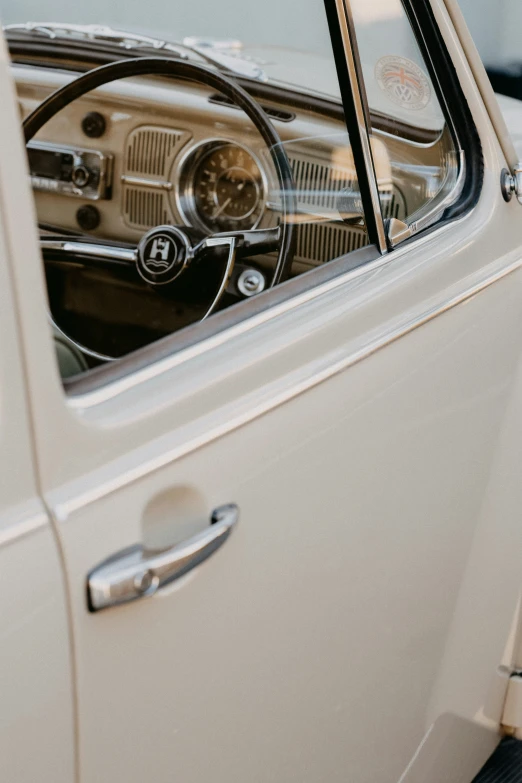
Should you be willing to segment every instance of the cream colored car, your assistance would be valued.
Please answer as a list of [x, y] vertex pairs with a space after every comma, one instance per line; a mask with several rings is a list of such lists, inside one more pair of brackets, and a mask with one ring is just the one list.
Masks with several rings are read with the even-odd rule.
[[[522, 267], [522, 105], [503, 98], [503, 116], [454, 0], [297, 0], [114, 5], [1, 0], [0, 129], [0, 586], [0, 780], [11, 783], [320, 783], [471, 782], [506, 734], [522, 738], [520, 575], [522, 559]], [[519, 752], [514, 739], [496, 753]]]

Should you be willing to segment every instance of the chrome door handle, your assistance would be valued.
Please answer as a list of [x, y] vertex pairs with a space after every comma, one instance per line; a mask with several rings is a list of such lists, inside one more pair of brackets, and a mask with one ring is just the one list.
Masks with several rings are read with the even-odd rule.
[[207, 559], [226, 542], [239, 517], [239, 509], [234, 503], [217, 508], [212, 514], [210, 527], [186, 541], [160, 552], [148, 553], [139, 545], [123, 551], [113, 556], [95, 568], [88, 576], [87, 589], [89, 611], [94, 612], [153, 595], [159, 589], [184, 575]]

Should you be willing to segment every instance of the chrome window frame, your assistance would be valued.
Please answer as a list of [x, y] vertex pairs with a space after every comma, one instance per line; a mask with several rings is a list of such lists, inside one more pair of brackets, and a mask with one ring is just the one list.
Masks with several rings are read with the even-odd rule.
[[333, 51], [339, 80], [346, 122], [349, 133], [370, 242], [377, 247], [381, 255], [388, 253], [388, 247], [378, 187], [377, 177], [371, 147], [371, 129], [368, 104], [361, 76], [357, 42], [349, 0], [325, 0], [325, 8], [329, 24]]
[[[425, 205], [426, 211], [417, 218], [418, 214], [423, 212], [423, 207], [404, 222], [410, 231], [405, 233], [402, 241], [413, 239], [426, 230], [432, 230], [439, 226], [446, 216], [450, 218], [456, 216], [450, 214], [451, 208], [459, 202], [465, 188], [468, 169], [466, 152], [461, 142], [462, 135], [455, 121], [454, 113], [450, 109], [441, 77], [442, 64], [448, 66], [449, 57], [442, 58], [437, 61], [434, 55], [434, 48], [427, 39], [427, 21], [429, 0], [400, 0], [402, 6], [432, 82], [446, 125], [454, 146], [454, 152], [458, 162], [458, 173], [453, 187], [442, 199], [437, 196]], [[359, 78], [359, 90], [367, 120], [368, 136], [372, 137], [374, 129], [371, 123], [371, 114], [360, 59], [357, 64], [357, 71]], [[356, 29], [352, 22], [351, 34], [354, 52], [358, 52]], [[349, 18], [353, 19], [350, 0], [336, 0], [348, 4]], [[387, 236], [389, 249], [393, 250], [395, 246]], [[434, 28], [433, 23], [431, 33], [433, 41]], [[473, 122], [471, 120], [472, 130], [476, 132]], [[480, 187], [474, 195], [478, 198]], [[424, 20], [420, 19], [423, 14]]]

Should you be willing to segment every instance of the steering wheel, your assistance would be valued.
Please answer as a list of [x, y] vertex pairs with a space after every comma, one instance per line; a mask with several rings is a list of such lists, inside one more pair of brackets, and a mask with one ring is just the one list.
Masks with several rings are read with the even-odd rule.
[[[108, 83], [124, 78], [148, 75], [154, 75], [199, 83], [219, 92], [244, 111], [261, 135], [273, 163], [281, 194], [281, 219], [277, 228], [248, 230], [213, 234], [193, 243], [193, 232], [186, 227], [166, 225], [153, 228], [146, 233], [137, 246], [100, 240], [95, 237], [59, 236], [41, 237], [40, 241], [43, 254], [52, 253], [53, 260], [69, 260], [73, 257], [100, 260], [104, 263], [127, 264], [135, 266], [143, 281], [152, 287], [174, 285], [194, 261], [227, 256], [223, 275], [216, 294], [201, 320], [208, 317], [216, 309], [222, 298], [232, 274], [236, 260], [278, 250], [278, 257], [268, 287], [273, 287], [289, 275], [296, 247], [296, 234], [292, 217], [295, 213], [295, 187], [290, 164], [278, 134], [265, 112], [248, 93], [228, 77], [200, 64], [164, 58], [149, 57], [114, 62], [91, 70], [53, 93], [24, 120], [23, 127], [26, 144], [32, 140], [36, 133], [63, 108], [92, 90]], [[92, 351], [69, 337], [58, 327], [63, 336], [83, 352], [100, 360], [111, 361], [115, 358]]]

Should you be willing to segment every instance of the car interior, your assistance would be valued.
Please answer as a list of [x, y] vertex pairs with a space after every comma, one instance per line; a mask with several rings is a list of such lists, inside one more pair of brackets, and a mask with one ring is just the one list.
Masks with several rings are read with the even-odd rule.
[[[249, 57], [233, 42], [155, 47], [151, 38], [84, 26], [22, 23], [5, 26], [24, 129], [47, 282], [50, 314], [62, 378], [70, 377], [115, 360], [298, 275], [310, 272], [369, 243], [354, 158], [337, 83], [330, 93], [260, 75], [259, 58]], [[383, 219], [403, 222], [411, 231], [436, 220], [446, 206], [448, 192], [455, 193], [459, 176], [453, 134], [444, 121], [419, 121], [428, 94], [433, 104], [434, 94], [420, 68], [401, 57], [380, 58], [375, 76], [377, 92], [398, 108], [373, 106], [370, 92], [371, 149]], [[405, 113], [408, 101], [416, 101], [417, 112]], [[365, 48], [360, 37], [364, 71]]]

